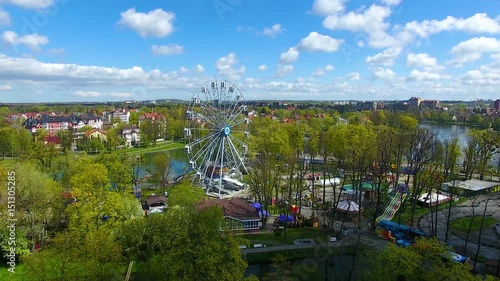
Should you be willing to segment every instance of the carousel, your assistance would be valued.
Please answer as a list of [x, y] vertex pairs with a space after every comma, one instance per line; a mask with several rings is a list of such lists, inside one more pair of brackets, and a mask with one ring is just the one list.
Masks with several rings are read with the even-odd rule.
[[355, 221], [359, 218], [358, 214], [363, 211], [363, 208], [361, 207], [355, 202], [351, 200], [346, 200], [338, 203], [336, 210], [336, 211], [340, 216], [343, 220], [350, 221]]

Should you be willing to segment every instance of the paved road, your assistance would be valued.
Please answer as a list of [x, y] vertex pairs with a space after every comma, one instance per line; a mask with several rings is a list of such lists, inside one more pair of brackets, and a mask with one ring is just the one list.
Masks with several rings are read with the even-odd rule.
[[[287, 250], [303, 249], [319, 247], [325, 247], [326, 243], [330, 247], [338, 247], [355, 245], [357, 239], [357, 235], [351, 232], [351, 235], [342, 237], [339, 241], [335, 242], [331, 242], [325, 243], [324, 239], [323, 241], [315, 241], [318, 243], [312, 244], [286, 245], [281, 246], [277, 246], [258, 248], [251, 248], [243, 249], [240, 251], [244, 254], [269, 252]], [[389, 242], [374, 236], [367, 232], [360, 235], [360, 243], [372, 246], [372, 247], [381, 248], [385, 247]]]
[[[490, 259], [498, 259], [500, 256], [500, 239], [495, 233], [493, 229], [484, 229], [482, 235], [482, 241], [480, 249], [480, 255]], [[452, 208], [451, 217], [451, 221], [462, 217], [472, 216], [471, 201], [467, 201], [457, 206]], [[445, 241], [446, 225], [448, 210], [446, 209], [438, 212], [437, 233], [437, 237], [441, 240]], [[499, 197], [489, 201], [486, 215], [494, 218], [500, 221], [500, 196], [496, 196]], [[427, 233], [431, 233], [431, 229], [432, 223], [431, 214], [427, 214], [422, 216], [418, 223], [418, 228]], [[458, 235], [449, 231], [448, 240], [451, 244], [459, 246], [465, 246], [465, 241], [463, 235]], [[484, 209], [487, 195], [481, 195], [478, 199], [474, 208], [476, 216], [482, 216]], [[477, 250], [478, 244], [469, 241], [467, 245], [467, 249], [471, 250], [474, 254]], [[471, 235], [470, 240], [477, 241], [477, 236]]]

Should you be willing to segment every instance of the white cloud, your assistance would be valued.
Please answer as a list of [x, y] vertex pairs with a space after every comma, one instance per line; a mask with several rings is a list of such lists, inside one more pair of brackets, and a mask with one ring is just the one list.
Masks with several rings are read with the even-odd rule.
[[430, 56], [429, 54], [425, 53], [420, 53], [416, 54], [414, 53], [410, 53], [407, 55], [406, 62], [406, 66], [413, 67], [433, 68], [437, 66], [437, 62], [436, 58]]
[[174, 31], [174, 27], [173, 23], [175, 19], [175, 15], [173, 12], [165, 11], [161, 9], [156, 9], [151, 11], [147, 13], [136, 12], [136, 8], [131, 8], [126, 11], [121, 13], [120, 12], [121, 18], [117, 24], [128, 27], [137, 32], [140, 36], [145, 38], [150, 37], [155, 37], [159, 38], [168, 36]]
[[415, 69], [411, 71], [408, 77], [409, 80], [424, 81], [433, 80], [446, 79], [450, 78], [449, 76], [445, 75], [438, 74], [425, 71], [420, 71]]
[[495, 53], [499, 52], [500, 48], [500, 39], [493, 38], [487, 37], [477, 37], [464, 41], [463, 41], [456, 45], [452, 48], [451, 53], [455, 56], [451, 63], [457, 66], [461, 66], [465, 63], [472, 62], [480, 59], [484, 53]]
[[316, 70], [312, 73], [312, 76], [321, 76], [325, 75], [325, 70], [322, 68], [320, 68]]
[[312, 11], [313, 13], [324, 16], [329, 15], [335, 14], [341, 12], [345, 9], [345, 5], [344, 4], [345, 0], [315, 0], [313, 4]]
[[181, 74], [182, 73], [186, 73], [189, 72], [189, 69], [183, 66], [181, 66], [179, 70]]
[[390, 25], [385, 21], [391, 13], [391, 8], [376, 5], [372, 5], [368, 8], [359, 13], [352, 11], [346, 14], [330, 15], [323, 20], [323, 26], [328, 29], [335, 30], [347, 30], [353, 32], [365, 32], [368, 36], [370, 46], [379, 48], [380, 47], [394, 46], [394, 40], [385, 32]]
[[490, 64], [481, 66], [480, 68], [475, 70], [471, 70], [465, 73], [461, 78], [462, 83], [466, 85], [470, 85], [474, 87], [489, 86], [493, 86], [493, 89], [496, 90], [498, 89], [498, 85], [500, 85], [500, 64], [497, 62]]
[[49, 41], [47, 37], [38, 35], [39, 34], [32, 34], [21, 36], [19, 36], [16, 32], [10, 31], [7, 31], [3, 32], [2, 37], [3, 41], [12, 46], [20, 45], [24, 45], [33, 50], [34, 51], [39, 51], [40, 49], [40, 45], [44, 45], [48, 43]]
[[53, 48], [55, 49], [51, 49], [49, 52], [52, 54], [56, 55], [61, 56], [65, 54], [65, 50], [62, 48]]
[[273, 38], [278, 35], [282, 33], [283, 33], [284, 30], [280, 24], [275, 24], [270, 28], [264, 28], [263, 32], [262, 30], [262, 35], [268, 36]]
[[290, 63], [294, 62], [298, 59], [299, 55], [299, 52], [296, 47], [290, 47], [289, 50], [281, 54], [279, 59], [280, 63]]
[[237, 64], [239, 64], [235, 53], [231, 53], [224, 57], [221, 57], [216, 61], [215, 66], [216, 69], [219, 74], [227, 76], [229, 80], [239, 80], [241, 76], [245, 74], [245, 66], [236, 67]]
[[327, 71], [333, 71], [334, 69], [333, 65], [329, 64], [328, 63], [325, 67], [321, 68], [320, 68], [316, 70], [312, 73], [312, 76], [321, 76], [325, 75]]
[[401, 54], [402, 50], [401, 48], [391, 48], [384, 50], [384, 51], [373, 56], [369, 56], [364, 60], [368, 63], [373, 65], [377, 64], [385, 66], [390, 66], [394, 65], [395, 61], [399, 56]]
[[250, 26], [246, 27], [242, 26], [238, 26], [236, 29], [236, 31], [241, 32], [248, 31], [252, 31], [253, 29], [254, 28]]
[[267, 65], [263, 64], [258, 67], [258, 71], [263, 72], [267, 70]]
[[182, 54], [184, 51], [184, 47], [177, 44], [171, 44], [169, 45], [162, 45], [160, 46], [156, 45], [152, 45], [151, 49], [154, 56], [155, 55], [173, 55]]
[[0, 3], [7, 3], [15, 5], [23, 8], [30, 9], [42, 9], [46, 8], [50, 6], [54, 3], [54, 0], [0, 0]]
[[116, 92], [108, 94], [113, 97], [122, 98], [128, 98], [132, 96], [132, 94], [131, 93], [123, 92]]
[[340, 45], [345, 41], [341, 39], [336, 39], [329, 36], [323, 35], [316, 32], [311, 32], [308, 36], [302, 39], [298, 46], [297, 46], [299, 50], [304, 50], [314, 52], [334, 52], [338, 50]]
[[205, 71], [205, 69], [201, 64], [197, 64], [194, 68], [194, 71], [197, 73], [201, 73]]
[[441, 20], [425, 20], [421, 22], [412, 21], [406, 24], [405, 29], [414, 33], [423, 38], [427, 37], [430, 35], [439, 33], [445, 31], [461, 31], [471, 33], [483, 33], [500, 34], [500, 18], [493, 19], [488, 17], [486, 13], [478, 13], [466, 19], [449, 16], [445, 19]]
[[491, 54], [490, 56], [492, 60], [499, 61], [500, 61], [500, 53], [494, 53], [496, 54]]
[[374, 78], [376, 79], [387, 80], [391, 80], [395, 78], [396, 77], [396, 73], [392, 70], [387, 68], [378, 67], [373, 70]]
[[8, 85], [0, 85], [0, 91], [8, 91], [12, 90], [12, 86], [7, 84]]
[[347, 74], [347, 77], [352, 81], [357, 81], [361, 79], [361, 77], [360, 73], [356, 72], [351, 72]]
[[389, 6], [395, 6], [400, 4], [401, 0], [381, 0], [382, 3]]
[[85, 98], [94, 97], [99, 97], [103, 95], [104, 94], [94, 91], [77, 91], [73, 93], [73, 96], [82, 97], [87, 97]]
[[0, 8], [0, 25], [10, 25], [11, 21], [10, 14], [1, 7]]
[[293, 72], [294, 68], [293, 65], [289, 64], [284, 64], [286, 65], [278, 65], [277, 73], [278, 77], [281, 77], [291, 72]]
[[311, 32], [304, 38], [300, 42], [297, 46], [291, 47], [285, 52], [280, 55], [279, 63], [283, 64], [287, 64], [295, 62], [298, 58], [301, 51], [318, 52], [334, 52], [338, 50], [340, 45], [344, 42], [344, 40], [332, 38], [332, 37], [320, 34], [316, 32]]

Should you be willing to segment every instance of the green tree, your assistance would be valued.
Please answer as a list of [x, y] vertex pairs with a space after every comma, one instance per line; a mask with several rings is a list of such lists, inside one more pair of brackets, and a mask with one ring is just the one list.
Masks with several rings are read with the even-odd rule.
[[154, 156], [152, 162], [154, 167], [150, 170], [152, 182], [162, 189], [163, 192], [168, 191], [167, 188], [171, 183], [173, 179], [173, 165], [172, 161], [169, 156], [167, 152], [159, 152]]
[[381, 250], [373, 250], [369, 251], [363, 255], [360, 261], [360, 265], [357, 278], [359, 280], [398, 280], [419, 281], [450, 280], [477, 281], [482, 280], [470, 273], [468, 265], [457, 263], [451, 261], [451, 255], [445, 245], [441, 244], [437, 239], [419, 239], [415, 244], [407, 248], [403, 248], [399, 247], [394, 244], [390, 244]]
[[60, 139], [62, 152], [65, 153], [70, 152], [72, 147], [73, 138], [73, 134], [71, 129], [66, 129], [68, 130], [61, 130], [57, 132], [57, 137]]

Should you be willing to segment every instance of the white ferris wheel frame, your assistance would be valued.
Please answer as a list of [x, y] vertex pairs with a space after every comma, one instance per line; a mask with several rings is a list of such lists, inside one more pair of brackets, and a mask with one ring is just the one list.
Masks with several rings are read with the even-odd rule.
[[247, 106], [243, 96], [239, 90], [233, 83], [224, 80], [204, 83], [194, 94], [186, 112], [187, 125], [184, 130], [185, 150], [188, 156], [191, 169], [196, 170], [196, 178], [207, 193], [217, 188], [218, 197], [221, 198], [221, 192], [224, 186], [222, 178], [234, 175], [239, 176], [248, 171], [245, 164], [246, 156], [248, 149], [248, 140], [250, 136], [250, 122], [247, 112]]

